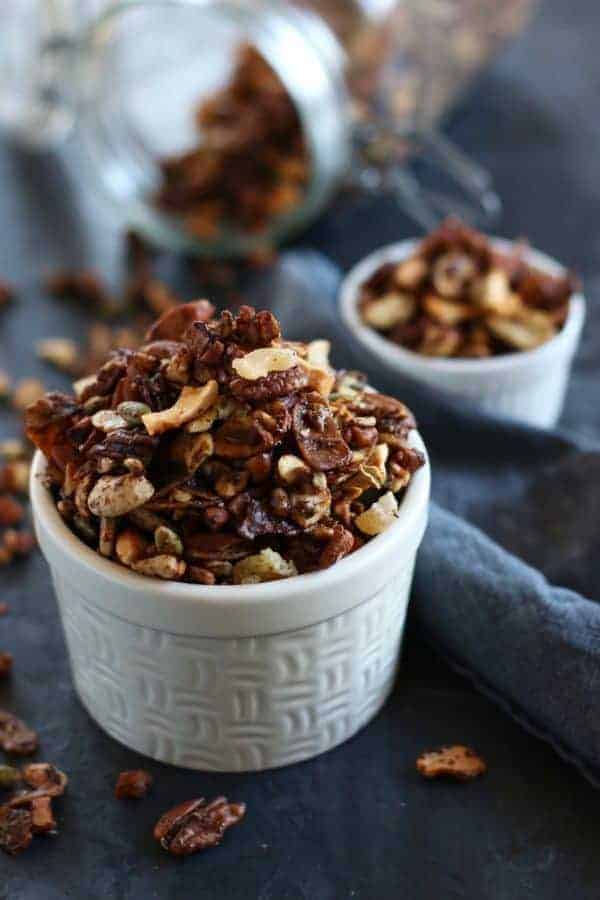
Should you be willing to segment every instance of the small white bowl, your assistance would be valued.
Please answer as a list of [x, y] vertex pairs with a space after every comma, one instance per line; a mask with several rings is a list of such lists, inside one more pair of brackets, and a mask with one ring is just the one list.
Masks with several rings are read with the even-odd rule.
[[[389, 262], [398, 262], [410, 255], [420, 241], [406, 240], [374, 251], [352, 269], [342, 283], [339, 299], [343, 321], [359, 341], [390, 369], [405, 376], [427, 384], [449, 395], [462, 397], [488, 412], [547, 429], [556, 424], [562, 410], [573, 358], [578, 346], [585, 317], [585, 299], [580, 293], [571, 298], [567, 320], [559, 333], [549, 341], [533, 350], [480, 359], [436, 358], [423, 356], [395, 344], [363, 323], [359, 313], [360, 290], [363, 283], [382, 265]], [[538, 251], [528, 248], [525, 252], [526, 259], [542, 271], [552, 274], [564, 274], [565, 270], [557, 261]], [[512, 247], [511, 241], [495, 238], [491, 240], [496, 249], [506, 251]]]
[[[31, 500], [38, 542], [49, 564], [61, 614], [76, 690], [89, 713], [109, 734], [128, 747], [161, 761], [194, 769], [241, 772], [281, 766], [314, 757], [348, 739], [378, 712], [392, 688], [398, 663], [416, 553], [426, 527], [430, 484], [429, 462], [414, 474], [401, 503], [398, 522], [358, 551], [326, 570], [266, 584], [210, 587], [144, 578], [101, 556], [81, 542], [62, 521], [49, 492], [42, 483], [46, 460], [38, 451], [32, 467]], [[425, 454], [420, 436], [413, 432], [411, 443]]]

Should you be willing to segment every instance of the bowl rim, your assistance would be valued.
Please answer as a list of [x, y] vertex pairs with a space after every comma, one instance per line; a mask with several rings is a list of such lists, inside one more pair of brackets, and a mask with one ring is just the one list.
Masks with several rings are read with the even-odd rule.
[[400, 513], [396, 522], [388, 529], [351, 554], [327, 569], [318, 572], [298, 575], [276, 581], [247, 585], [200, 585], [158, 579], [138, 574], [111, 560], [106, 559], [76, 536], [62, 519], [43, 480], [47, 458], [38, 450], [34, 455], [30, 477], [30, 495], [34, 524], [43, 545], [47, 536], [59, 553], [68, 559], [72, 567], [85, 570], [135, 595], [156, 595], [160, 600], [177, 601], [178, 605], [203, 609], [211, 607], [216, 611], [223, 608], [224, 601], [228, 603], [228, 611], [233, 613], [236, 607], [245, 609], [245, 617], [251, 605], [258, 612], [261, 607], [271, 608], [274, 603], [286, 604], [291, 600], [333, 590], [366, 568], [375, 567], [389, 555], [396, 544], [403, 548], [402, 559], [414, 552], [421, 540], [429, 502], [431, 476], [429, 459], [426, 448], [418, 431], [414, 429], [409, 436], [409, 444], [424, 453], [425, 463], [413, 476], [400, 503]]
[[[400, 262], [421, 242], [421, 238], [408, 238], [381, 247], [368, 254], [352, 267], [343, 279], [338, 296], [338, 303], [343, 321], [357, 339], [372, 353], [398, 369], [417, 375], [421, 372], [442, 374], [488, 375], [526, 367], [537, 363], [554, 354], [560, 345], [574, 348], [585, 319], [586, 303], [584, 295], [578, 290], [570, 298], [568, 315], [563, 327], [554, 337], [532, 350], [520, 351], [484, 358], [446, 358], [428, 357], [414, 352], [394, 343], [378, 332], [363, 323], [358, 312], [358, 305], [361, 285], [385, 262]], [[547, 274], [566, 274], [567, 268], [552, 257], [528, 245], [523, 248], [526, 260]], [[488, 237], [495, 249], [507, 251], [514, 247], [515, 241], [495, 236]]]

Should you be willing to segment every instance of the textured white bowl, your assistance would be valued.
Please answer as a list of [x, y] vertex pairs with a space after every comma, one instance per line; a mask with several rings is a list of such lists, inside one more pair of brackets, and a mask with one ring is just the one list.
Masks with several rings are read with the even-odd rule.
[[[416, 553], [426, 527], [430, 480], [429, 463], [415, 473], [402, 502], [398, 521], [383, 534], [327, 570], [267, 584], [211, 587], [160, 581], [140, 576], [102, 557], [79, 540], [62, 521], [42, 480], [46, 462], [38, 451], [32, 468], [31, 497], [37, 538], [50, 567], [61, 614], [76, 690], [89, 713], [108, 733], [128, 747], [161, 761], [196, 769], [219, 771], [260, 770], [306, 760], [348, 739], [380, 710], [392, 687], [399, 657]], [[412, 445], [425, 452], [420, 436], [413, 432]]]
[[[568, 316], [563, 329], [552, 339], [534, 350], [481, 359], [434, 358], [420, 355], [395, 344], [362, 323], [358, 307], [361, 286], [383, 263], [400, 261], [409, 255], [419, 242], [415, 240], [406, 240], [374, 251], [351, 270], [342, 283], [339, 298], [342, 318], [355, 337], [375, 356], [391, 370], [427, 384], [449, 395], [462, 397], [492, 414], [500, 415], [536, 426], [548, 428], [556, 424], [562, 410], [573, 358], [578, 345], [585, 316], [585, 301], [581, 293], [572, 296]], [[564, 274], [565, 268], [542, 252], [527, 248], [525, 257], [539, 269], [552, 274]], [[512, 246], [510, 241], [494, 238], [492, 243], [500, 250], [507, 250]]]

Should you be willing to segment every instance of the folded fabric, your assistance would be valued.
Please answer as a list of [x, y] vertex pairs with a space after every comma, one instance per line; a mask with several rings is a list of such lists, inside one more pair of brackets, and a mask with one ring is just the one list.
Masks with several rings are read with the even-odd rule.
[[573, 591], [550, 585], [544, 576], [498, 546], [478, 529], [432, 503], [428, 530], [417, 560], [414, 589], [416, 613], [427, 638], [453, 663], [532, 731], [550, 741], [560, 754], [581, 767], [589, 778], [599, 780], [600, 726], [598, 685], [600, 681], [600, 607]]
[[336, 305], [340, 271], [320, 255], [310, 251], [294, 251], [282, 255], [267, 292], [262, 281], [251, 301], [260, 306], [267, 295], [287, 334], [299, 339], [326, 337], [332, 341], [332, 360], [336, 366], [364, 370], [373, 385], [402, 399], [413, 409], [432, 461], [434, 500], [430, 522], [416, 565], [413, 613], [426, 638], [454, 665], [526, 727], [547, 740], [594, 781], [600, 770], [600, 691], [600, 606], [586, 598], [600, 595], [600, 580], [594, 523], [600, 502], [600, 451], [587, 415], [585, 445], [571, 433], [545, 432], [481, 414], [459, 400], [449, 400], [420, 385], [392, 374], [363, 351], [341, 325]]

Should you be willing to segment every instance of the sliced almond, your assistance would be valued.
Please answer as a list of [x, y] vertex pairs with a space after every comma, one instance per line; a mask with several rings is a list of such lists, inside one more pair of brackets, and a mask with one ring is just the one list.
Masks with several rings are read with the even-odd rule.
[[426, 324], [424, 337], [417, 349], [418, 352], [424, 355], [436, 357], [449, 357], [454, 355], [459, 349], [462, 339], [460, 331], [453, 327], [436, 323], [431, 321]]
[[233, 568], [233, 584], [247, 584], [267, 582], [293, 576], [298, 574], [296, 567], [292, 561], [287, 561], [277, 552], [267, 547], [259, 553], [246, 557], [235, 564]]
[[396, 521], [399, 509], [397, 500], [393, 493], [389, 491], [381, 497], [355, 519], [355, 525], [365, 534], [373, 536], [381, 533], [386, 530]]
[[509, 316], [517, 314], [523, 307], [522, 301], [518, 295], [511, 291], [509, 279], [507, 273], [500, 269], [493, 269], [476, 281], [473, 285], [471, 293], [473, 301], [481, 310], [498, 315]]
[[232, 367], [241, 378], [252, 381], [265, 377], [273, 372], [286, 371], [298, 365], [300, 360], [296, 352], [289, 348], [268, 347], [255, 350], [233, 361]]
[[142, 421], [147, 431], [150, 435], [162, 434], [166, 431], [180, 427], [198, 416], [214, 404], [218, 395], [218, 385], [215, 380], [211, 380], [201, 387], [185, 386], [182, 390], [176, 403], [164, 411], [146, 414], [142, 417]]
[[363, 308], [362, 315], [364, 323], [377, 330], [387, 331], [402, 323], [409, 321], [416, 312], [416, 303], [415, 298], [407, 294], [396, 293], [387, 294], [380, 298], [367, 302]]
[[292, 484], [304, 477], [308, 477], [311, 473], [309, 466], [300, 458], [292, 454], [284, 454], [279, 459], [277, 465], [278, 475], [285, 484]]
[[389, 454], [389, 447], [383, 443], [375, 446], [371, 452], [364, 466], [364, 471], [375, 479], [378, 487], [383, 487], [387, 477], [386, 465]]
[[36, 342], [36, 352], [39, 358], [55, 366], [62, 371], [75, 373], [73, 371], [77, 364], [80, 353], [78, 346], [74, 341], [66, 338], [47, 338]]
[[330, 341], [322, 339], [317, 339], [308, 343], [307, 350], [306, 361], [312, 366], [326, 370], [330, 369], [329, 355], [331, 349], [331, 345]]
[[16, 383], [12, 398], [13, 406], [20, 411], [25, 411], [27, 407], [34, 403], [44, 395], [45, 391], [43, 384], [37, 378], [24, 378]]
[[531, 350], [547, 342], [556, 334], [556, 329], [549, 316], [539, 311], [528, 310], [522, 312], [518, 318], [508, 318], [497, 316], [488, 317], [486, 321], [489, 329], [493, 336], [500, 339], [510, 346], [521, 351]]
[[398, 264], [394, 272], [394, 282], [401, 288], [408, 290], [414, 290], [419, 286], [426, 276], [428, 271], [428, 266], [426, 261], [422, 256], [415, 255]]
[[143, 476], [128, 474], [117, 476], [104, 475], [100, 477], [90, 492], [87, 498], [87, 506], [95, 516], [112, 518], [123, 515], [147, 502], [154, 495], [154, 487], [150, 481]]
[[443, 325], [453, 326], [473, 318], [478, 313], [469, 304], [445, 299], [435, 294], [431, 293], [424, 297], [422, 303], [425, 311], [429, 317]]
[[175, 556], [168, 554], [160, 554], [152, 557], [136, 561], [131, 564], [131, 568], [139, 574], [151, 577], [156, 577], [167, 580], [176, 580], [180, 578], [185, 574], [186, 568], [186, 563]]

